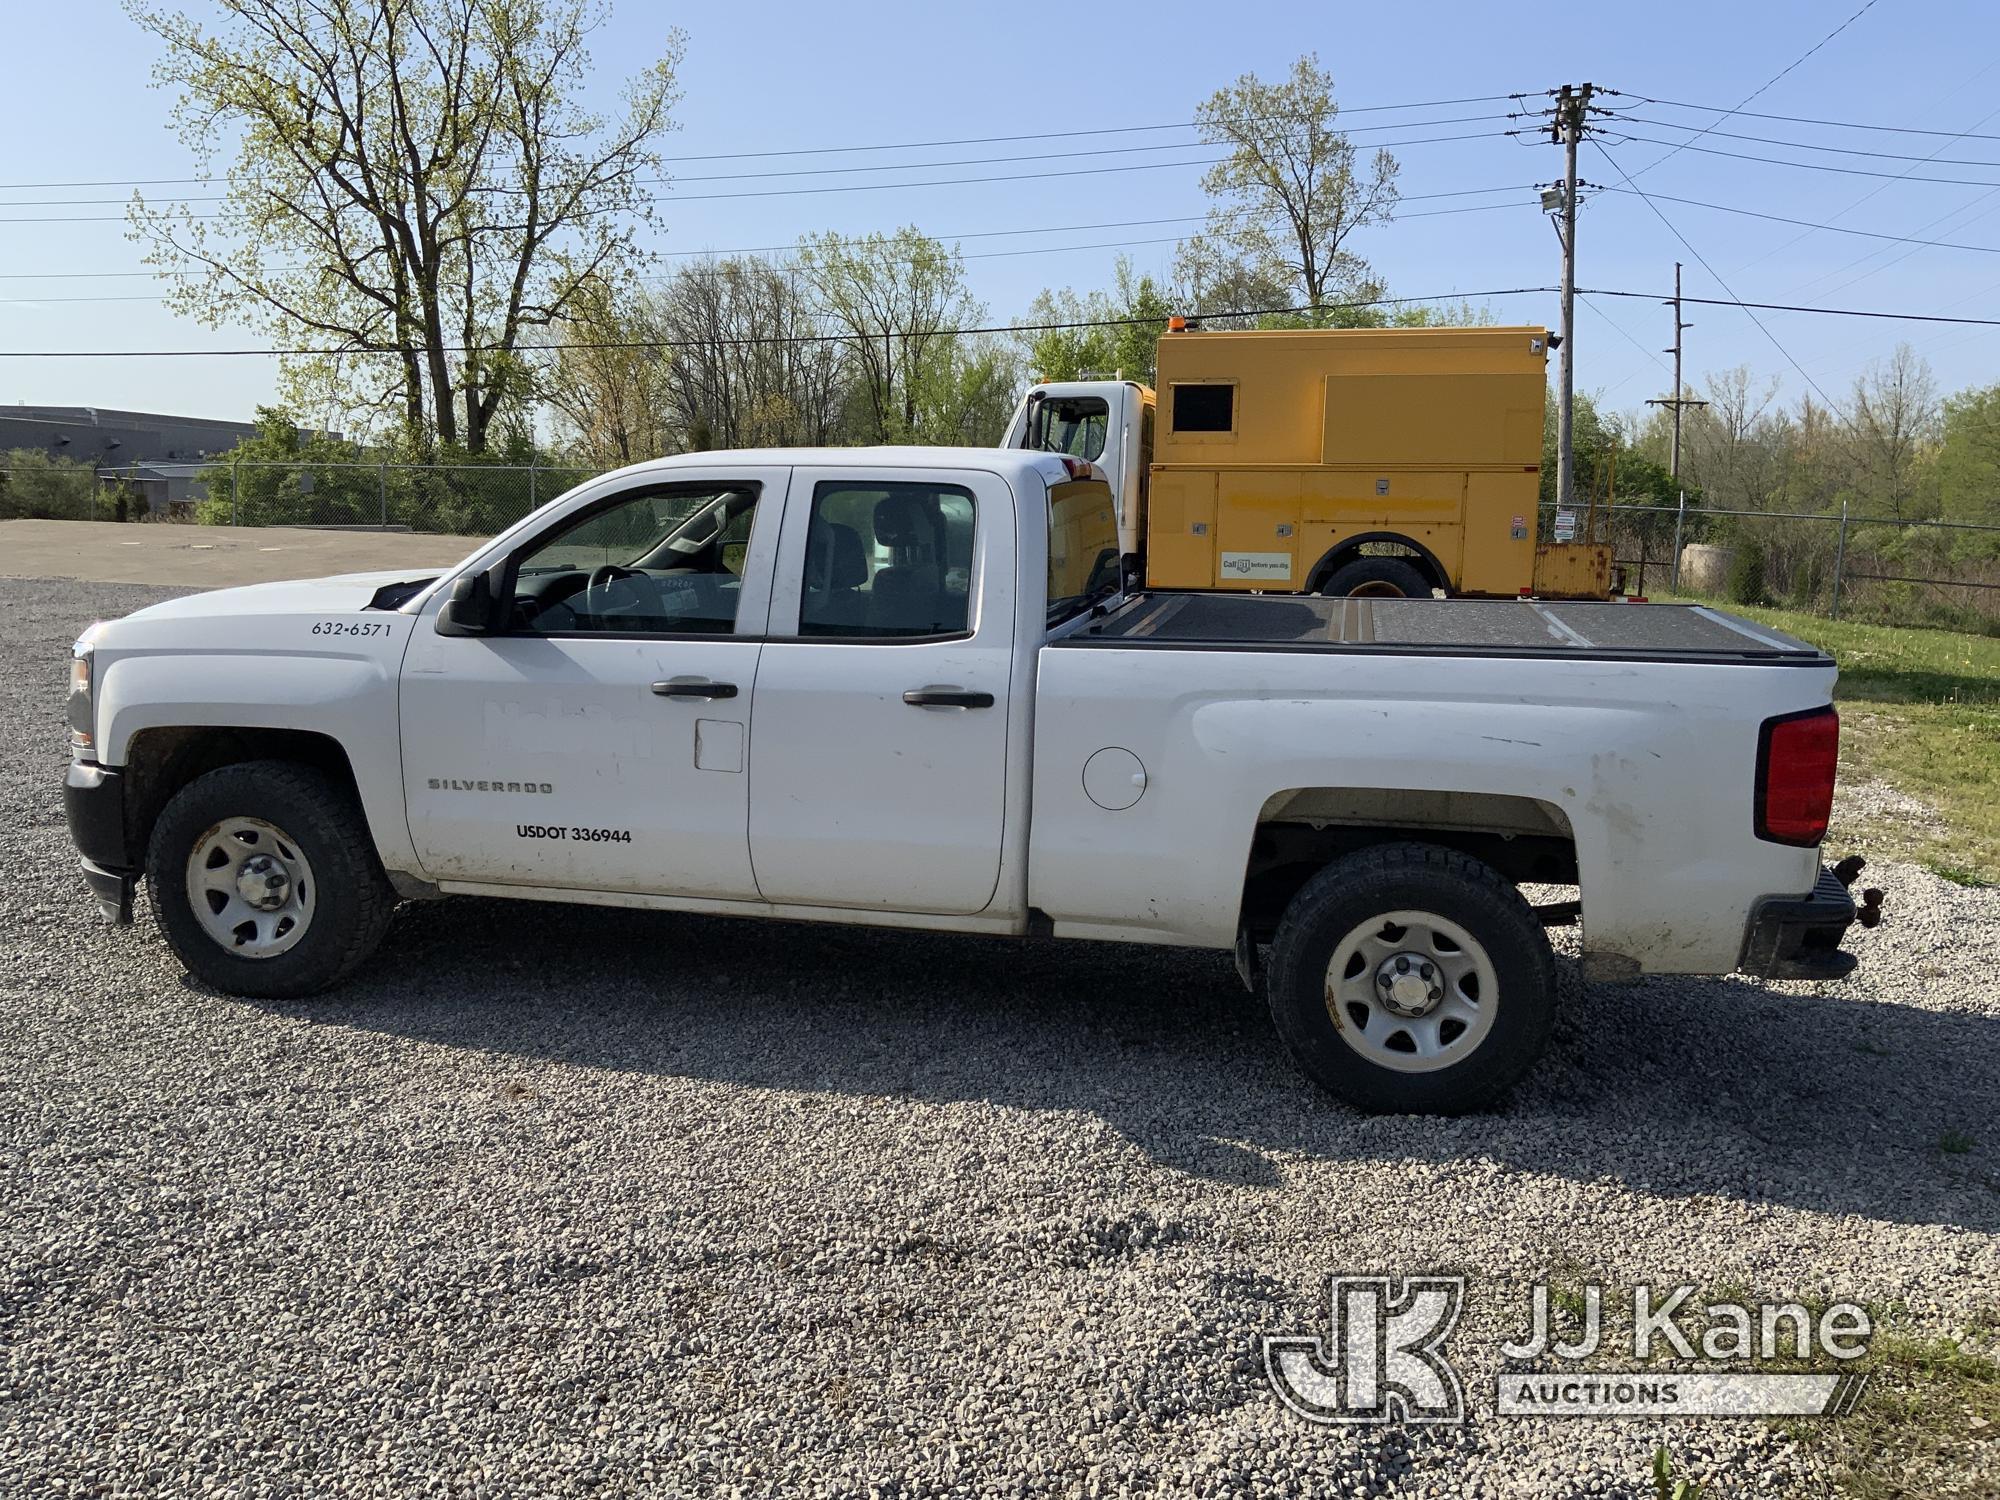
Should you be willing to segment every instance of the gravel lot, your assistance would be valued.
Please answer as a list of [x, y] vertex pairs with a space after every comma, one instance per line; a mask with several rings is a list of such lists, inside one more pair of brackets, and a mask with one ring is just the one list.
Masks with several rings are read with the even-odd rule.
[[[1909, 865], [1877, 867], [1891, 922], [1859, 937], [1860, 977], [1844, 987], [1665, 980], [1570, 988], [1551, 1057], [1502, 1114], [1455, 1122], [1354, 1116], [1298, 1082], [1224, 956], [811, 928], [459, 899], [403, 908], [383, 952], [348, 990], [306, 1003], [259, 1004], [195, 989], [149, 926], [102, 929], [75, 873], [60, 810], [62, 656], [81, 624], [167, 595], [132, 586], [0, 581], [0, 1128], [10, 1183], [0, 1221], [0, 1491], [10, 1494], [414, 1495], [1307, 1493], [1651, 1496], [1650, 1453], [1663, 1440], [1720, 1494], [1818, 1494], [1825, 1481], [1785, 1438], [1760, 1422], [1501, 1421], [1490, 1414], [1499, 1340], [1524, 1325], [1525, 1283], [1546, 1272], [1903, 1301], [1924, 1328], [1947, 1332], [2000, 1305], [2000, 892], [1962, 890]], [[1315, 1430], [1284, 1412], [1260, 1375], [1258, 1335], [1320, 1330], [1329, 1272], [1468, 1272], [1475, 1280], [1454, 1351], [1474, 1399], [1466, 1429]], [[1967, 1153], [1939, 1149], [1947, 1130], [1977, 1138]]]

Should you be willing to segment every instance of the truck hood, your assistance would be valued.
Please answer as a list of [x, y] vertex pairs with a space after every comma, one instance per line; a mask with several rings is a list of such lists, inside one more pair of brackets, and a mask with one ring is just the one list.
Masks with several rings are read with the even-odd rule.
[[124, 619], [149, 621], [255, 615], [342, 613], [365, 609], [385, 585], [402, 584], [410, 586], [401, 592], [407, 597], [436, 579], [444, 569], [417, 569], [353, 573], [314, 579], [278, 581], [203, 592], [169, 600], [136, 611]]

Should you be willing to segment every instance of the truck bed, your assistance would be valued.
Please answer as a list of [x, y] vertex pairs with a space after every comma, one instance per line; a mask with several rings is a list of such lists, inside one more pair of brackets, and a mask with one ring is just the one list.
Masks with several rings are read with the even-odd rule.
[[1231, 649], [1642, 660], [1820, 666], [1831, 664], [1817, 647], [1706, 606], [1512, 600], [1446, 600], [1144, 592], [1058, 645], [1223, 650]]

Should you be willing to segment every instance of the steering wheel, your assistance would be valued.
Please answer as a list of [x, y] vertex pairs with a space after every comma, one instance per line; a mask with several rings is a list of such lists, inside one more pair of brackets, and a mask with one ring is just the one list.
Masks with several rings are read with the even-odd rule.
[[625, 580], [645, 576], [640, 570], [611, 564], [597, 566], [590, 574], [581, 601], [585, 618], [603, 620], [640, 613], [644, 607], [644, 602], [634, 590], [614, 590], [614, 585]]
[[589, 576], [586, 589], [593, 592], [607, 587], [611, 583], [620, 579], [640, 576], [639, 570], [611, 564], [604, 564], [594, 569]]

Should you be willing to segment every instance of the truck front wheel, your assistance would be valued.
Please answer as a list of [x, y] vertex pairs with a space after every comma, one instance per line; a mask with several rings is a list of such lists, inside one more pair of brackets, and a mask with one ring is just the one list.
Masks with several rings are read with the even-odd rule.
[[1555, 986], [1552, 953], [1540, 922], [1518, 892], [1490, 867], [1461, 853], [1432, 845], [1400, 843], [1372, 847], [1337, 860], [1307, 882], [1292, 901], [1276, 934], [1267, 990], [1276, 1028], [1299, 1068], [1319, 1086], [1362, 1111], [1453, 1114], [1477, 1110], [1495, 1101], [1536, 1062], [1546, 1045], [1552, 1024]]
[[282, 761], [253, 761], [226, 766], [198, 777], [176, 793], [159, 815], [148, 844], [146, 873], [154, 915], [166, 942], [194, 976], [230, 994], [289, 999], [317, 992], [342, 981], [374, 951], [386, 929], [395, 900], [352, 798], [310, 767]]

